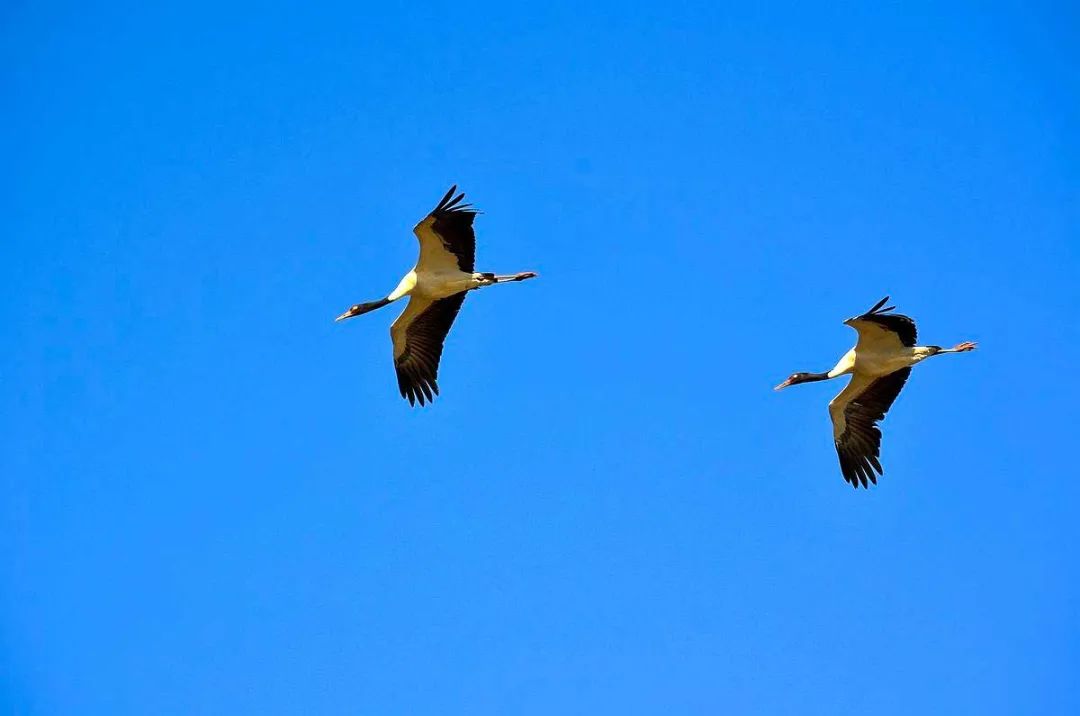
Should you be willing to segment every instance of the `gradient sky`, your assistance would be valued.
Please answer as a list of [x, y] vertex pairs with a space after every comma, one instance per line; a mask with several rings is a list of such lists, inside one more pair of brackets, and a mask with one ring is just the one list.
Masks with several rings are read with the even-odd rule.
[[[1068, 3], [846, 5], [674, 3], [418, 4], [105, 4], [8, 2], [0, 12], [1, 148], [0, 243], [0, 712], [25, 715], [352, 714], [1059, 714], [1080, 712], [1080, 470], [1075, 459], [1080, 283], [1080, 14]], [[341, 325], [331, 319], [353, 302], [384, 296], [416, 259], [411, 226], [456, 182], [480, 208], [478, 270], [539, 270], [541, 279], [471, 294], [447, 343], [436, 405], [412, 410], [397, 394], [387, 331], [398, 305]], [[977, 340], [981, 350], [920, 365], [885, 422], [884, 479], [871, 491], [852, 491], [839, 475], [825, 406], [841, 382], [771, 391], [792, 370], [827, 370], [855, 338], [841, 322], [888, 293], [930, 344]]]

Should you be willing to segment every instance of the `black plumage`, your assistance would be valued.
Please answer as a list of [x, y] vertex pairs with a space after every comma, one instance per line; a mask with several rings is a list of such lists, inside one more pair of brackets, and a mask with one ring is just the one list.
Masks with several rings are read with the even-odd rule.
[[895, 401], [911, 372], [911, 367], [898, 370], [875, 380], [857, 397], [849, 402], [844, 410], [845, 429], [835, 443], [844, 479], [855, 487], [868, 487], [868, 482], [876, 484], [877, 476], [884, 473], [879, 460], [880, 454], [881, 433], [876, 423], [884, 419], [886, 413]]
[[436, 207], [429, 215], [434, 219], [432, 229], [439, 237], [446, 249], [456, 257], [459, 269], [464, 272], [473, 273], [475, 265], [475, 233], [473, 227], [473, 221], [478, 211], [470, 204], [460, 204], [465, 193], [454, 195], [458, 188], [454, 184]]
[[422, 406], [438, 394], [437, 375], [445, 339], [467, 295], [463, 292], [435, 301], [416, 317], [406, 330], [404, 351], [394, 360], [400, 393], [413, 405], [418, 401]]
[[917, 340], [917, 331], [915, 323], [909, 316], [887, 312], [894, 310], [894, 306], [881, 307], [890, 299], [886, 296], [867, 312], [853, 319], [876, 323], [885, 329], [897, 334], [901, 344], [907, 347], [915, 347]]

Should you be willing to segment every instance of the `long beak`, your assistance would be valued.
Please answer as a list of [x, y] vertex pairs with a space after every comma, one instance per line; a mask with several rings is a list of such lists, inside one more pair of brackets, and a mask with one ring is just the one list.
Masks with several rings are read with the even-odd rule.
[[780, 385], [775, 386], [774, 390], [779, 391], [793, 384], [793, 382], [790, 378], [783, 381]]
[[337, 322], [360, 315], [364, 312], [363, 311], [359, 311], [354, 308], [350, 308], [350, 309], [338, 316], [334, 321]]

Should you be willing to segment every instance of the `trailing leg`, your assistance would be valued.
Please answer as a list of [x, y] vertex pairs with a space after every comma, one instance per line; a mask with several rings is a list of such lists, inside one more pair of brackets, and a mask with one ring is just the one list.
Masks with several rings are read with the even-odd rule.
[[497, 283], [512, 282], [520, 281], [536, 277], [538, 273], [532, 272], [522, 272], [517, 274], [507, 275], [494, 275], [494, 281]]

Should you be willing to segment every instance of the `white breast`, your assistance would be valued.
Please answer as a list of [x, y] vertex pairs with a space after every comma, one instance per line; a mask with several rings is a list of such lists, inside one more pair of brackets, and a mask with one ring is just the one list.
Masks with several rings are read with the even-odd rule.
[[398, 285], [387, 297], [390, 301], [394, 301], [412, 293], [417, 285], [417, 275], [414, 269], [406, 274], [401, 280]]
[[846, 353], [841, 358], [834, 367], [827, 374], [829, 378], [833, 378], [850, 373], [855, 369], [856, 363], [856, 353], [854, 347]]

